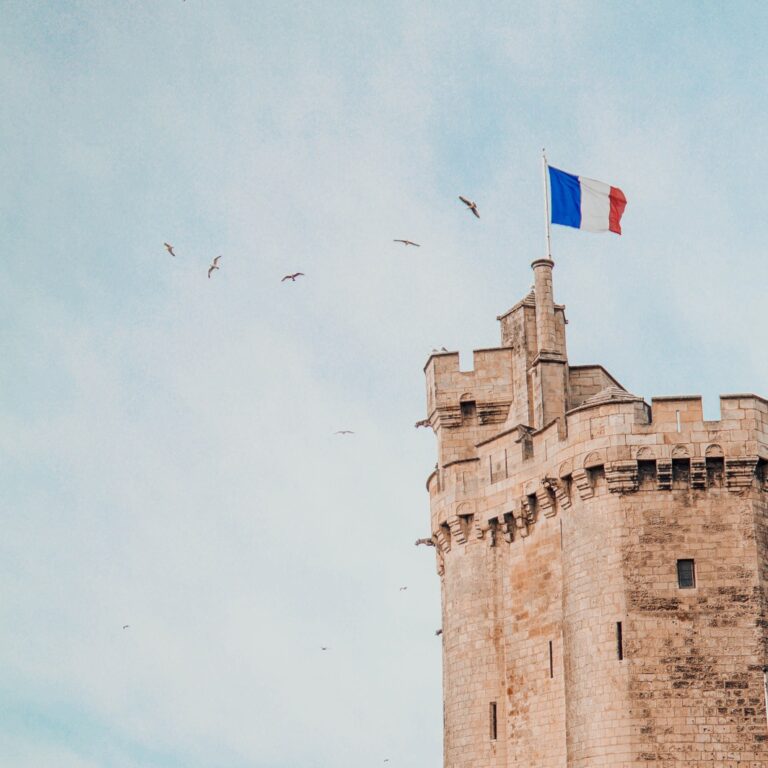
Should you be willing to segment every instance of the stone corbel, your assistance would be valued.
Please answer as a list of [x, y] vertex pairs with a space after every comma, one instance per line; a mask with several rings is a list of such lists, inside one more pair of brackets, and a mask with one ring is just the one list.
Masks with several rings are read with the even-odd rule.
[[746, 456], [735, 458], [726, 458], [725, 465], [726, 485], [729, 491], [735, 492], [740, 494], [745, 492], [752, 486], [758, 461], [758, 456]]
[[565, 483], [563, 480], [553, 477], [546, 476], [541, 483], [553, 493], [561, 510], [568, 510], [571, 506], [571, 501], [566, 491]]
[[467, 541], [461, 519], [457, 515], [447, 520], [451, 533], [451, 538], [456, 540], [460, 544], [466, 544]]
[[579, 468], [574, 470], [572, 474], [572, 480], [578, 491], [580, 498], [585, 501], [592, 498], [594, 494], [587, 473], [584, 469]]
[[547, 478], [542, 481], [541, 486], [536, 491], [537, 504], [543, 515], [548, 518], [553, 517], [556, 513], [556, 509], [554, 505], [554, 496], [552, 491], [552, 487]]
[[434, 534], [434, 537], [437, 543], [438, 552], [445, 553], [450, 552], [451, 546], [450, 536], [446, 535], [445, 527], [444, 529], [441, 525]]
[[670, 490], [672, 485], [672, 463], [670, 459], [657, 459], [657, 490]]
[[615, 461], [605, 466], [606, 479], [609, 491], [613, 493], [623, 494], [637, 491], [638, 487], [638, 476], [637, 461], [625, 460], [623, 461]]
[[702, 457], [694, 457], [690, 459], [690, 471], [691, 487], [695, 489], [705, 489], [707, 485], [707, 479], [706, 460]]

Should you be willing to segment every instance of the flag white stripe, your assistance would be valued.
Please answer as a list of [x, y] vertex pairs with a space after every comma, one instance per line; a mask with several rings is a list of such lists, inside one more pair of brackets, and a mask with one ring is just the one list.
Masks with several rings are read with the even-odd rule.
[[602, 182], [579, 176], [579, 180], [581, 188], [581, 229], [594, 232], [609, 231], [610, 201], [610, 192], [611, 186]]

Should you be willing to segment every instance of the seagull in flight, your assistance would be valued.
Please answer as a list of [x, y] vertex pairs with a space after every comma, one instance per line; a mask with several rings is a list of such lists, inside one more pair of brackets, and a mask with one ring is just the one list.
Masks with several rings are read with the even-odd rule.
[[465, 205], [467, 205], [469, 210], [471, 210], [474, 215], [479, 219], [480, 217], [477, 206], [476, 202], [470, 200], [460, 195], [459, 198]]
[[392, 241], [401, 243], [405, 245], [406, 247], [409, 246], [422, 247], [418, 243], [411, 241], [407, 239], [395, 239]]
[[292, 274], [286, 275], [281, 279], [281, 282], [288, 280], [295, 282], [297, 277], [302, 276], [305, 274], [301, 272], [297, 272]]
[[176, 255], [173, 250], [174, 246], [166, 242], [164, 242], [164, 246], [171, 256], [175, 257]]
[[215, 257], [212, 263], [209, 267], [208, 272], [208, 278], [210, 279], [212, 272], [216, 270], [220, 269], [218, 265], [219, 260], [222, 258], [220, 254], [219, 256]]
[[340, 435], [355, 434], [353, 431], [349, 430], [340, 430], [333, 433]]

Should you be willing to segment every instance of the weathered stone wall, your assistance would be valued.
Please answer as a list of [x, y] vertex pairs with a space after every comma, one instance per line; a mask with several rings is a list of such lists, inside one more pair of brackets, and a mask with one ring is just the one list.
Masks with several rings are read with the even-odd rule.
[[[632, 714], [636, 763], [748, 766], [766, 764], [767, 730], [762, 666], [761, 595], [755, 534], [756, 515], [765, 519], [764, 503], [755, 504], [752, 490], [745, 497], [717, 487], [704, 490], [643, 491], [622, 500], [627, 516], [627, 533], [621, 553], [627, 586], [626, 662], [631, 669], [629, 710]], [[679, 589], [675, 563], [682, 558], [695, 559], [696, 587]]]

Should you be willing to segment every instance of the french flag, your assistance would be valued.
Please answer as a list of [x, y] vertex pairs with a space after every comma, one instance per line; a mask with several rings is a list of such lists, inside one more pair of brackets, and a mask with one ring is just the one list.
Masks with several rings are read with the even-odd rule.
[[620, 221], [627, 203], [624, 193], [618, 188], [602, 182], [568, 173], [547, 165], [549, 171], [551, 198], [551, 222], [593, 232], [610, 231], [621, 235]]

